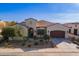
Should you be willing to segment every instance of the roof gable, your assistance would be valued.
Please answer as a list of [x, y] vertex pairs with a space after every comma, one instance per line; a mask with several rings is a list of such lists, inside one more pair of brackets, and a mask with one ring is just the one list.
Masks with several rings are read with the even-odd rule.
[[27, 18], [29, 19], [25, 19], [25, 21], [31, 20], [38, 21], [36, 19], [32, 18]]

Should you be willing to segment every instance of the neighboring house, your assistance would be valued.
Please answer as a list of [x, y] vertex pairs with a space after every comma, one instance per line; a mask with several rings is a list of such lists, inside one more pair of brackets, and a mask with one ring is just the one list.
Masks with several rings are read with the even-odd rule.
[[68, 28], [69, 33], [76, 35], [79, 35], [79, 23], [67, 23], [63, 25], [70, 27], [69, 30]]
[[51, 36], [51, 37], [58, 38], [68, 38], [68, 34], [67, 36], [68, 31], [68, 27], [65, 26], [61, 24], [53, 24], [55, 25], [51, 25], [47, 27], [47, 34]]
[[[13, 22], [11, 23], [12, 22], [0, 21], [0, 34], [2, 32], [2, 28], [15, 25], [17, 25]], [[10, 22], [10, 25], [9, 24]]]
[[2, 32], [2, 28], [6, 27], [6, 25], [7, 27], [6, 22], [2, 21], [0, 21], [0, 34]]

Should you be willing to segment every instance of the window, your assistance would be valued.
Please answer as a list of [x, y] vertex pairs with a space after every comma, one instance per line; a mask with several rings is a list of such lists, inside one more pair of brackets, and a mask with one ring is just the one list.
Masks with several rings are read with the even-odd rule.
[[69, 33], [71, 33], [71, 29], [69, 29]]
[[44, 35], [45, 34], [45, 30], [43, 29], [38, 29], [37, 32], [38, 35]]

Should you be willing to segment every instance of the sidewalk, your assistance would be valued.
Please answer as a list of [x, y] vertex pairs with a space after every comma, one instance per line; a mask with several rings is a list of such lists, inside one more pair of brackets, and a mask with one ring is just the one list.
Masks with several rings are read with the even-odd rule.
[[77, 49], [66, 49], [52, 48], [41, 49], [33, 48], [29, 50], [31, 51], [27, 51], [30, 49], [29, 48], [25, 48], [25, 51], [23, 51], [23, 49], [18, 48], [14, 49], [8, 48], [4, 49], [0, 48], [0, 57], [1, 55], [6, 56], [79, 56], [79, 50]]
[[55, 48], [41, 48], [43, 49], [35, 48], [0, 48], [0, 53], [3, 52], [36, 52], [41, 53], [39, 52], [49, 53], [53, 53], [57, 52], [55, 53], [60, 52], [58, 53], [64, 52], [65, 53], [70, 52], [71, 54], [71, 52], [75, 53], [79, 53], [79, 49], [67, 49]]

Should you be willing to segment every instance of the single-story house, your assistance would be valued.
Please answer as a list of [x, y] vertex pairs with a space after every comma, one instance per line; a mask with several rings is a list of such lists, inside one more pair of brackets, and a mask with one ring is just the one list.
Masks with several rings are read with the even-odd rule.
[[2, 32], [2, 28], [6, 27], [6, 25], [7, 27], [6, 22], [2, 21], [0, 21], [0, 34]]
[[69, 33], [76, 35], [79, 35], [79, 23], [67, 23], [63, 25], [66, 25], [64, 26], [71, 27], [69, 29]]
[[54, 23], [42, 20], [38, 21], [36, 19], [31, 18], [27, 19], [24, 21], [19, 24], [21, 24], [25, 26], [25, 27], [28, 26], [28, 31], [27, 29], [28, 33], [32, 33], [31, 34], [27, 34], [33, 36], [35, 35], [47, 33], [49, 36], [54, 37], [68, 38], [68, 34], [66, 33], [70, 33], [79, 34], [79, 24], [66, 24]]

